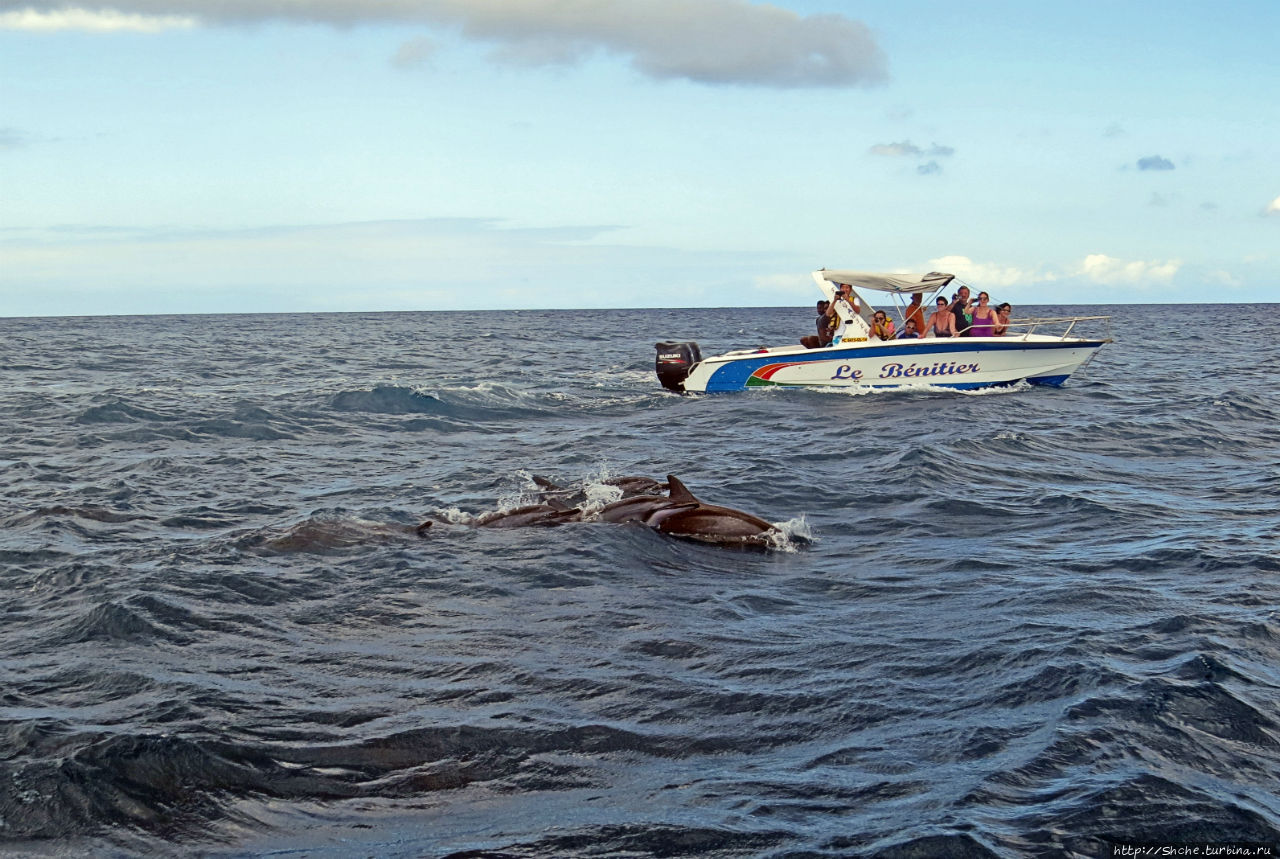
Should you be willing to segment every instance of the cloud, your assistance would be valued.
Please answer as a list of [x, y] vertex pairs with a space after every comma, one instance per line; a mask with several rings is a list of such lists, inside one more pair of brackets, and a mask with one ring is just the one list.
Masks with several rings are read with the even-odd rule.
[[933, 143], [927, 151], [909, 141], [901, 141], [884, 144], [876, 144], [870, 147], [868, 151], [871, 155], [894, 157], [947, 157], [953, 155], [955, 151], [953, 147]]
[[923, 155], [923, 151], [917, 146], [907, 141], [873, 145], [868, 152], [873, 155], [895, 157], [905, 156], [918, 157]]
[[752, 281], [752, 286], [755, 290], [766, 293], [773, 297], [780, 295], [792, 295], [802, 297], [812, 296], [814, 292], [814, 282], [811, 276], [807, 274], [774, 274], [754, 277]]
[[1103, 134], [1103, 138], [1117, 138], [1125, 135], [1125, 130], [1119, 123], [1113, 122], [1104, 129]]
[[1270, 216], [1280, 215], [1280, 196], [1278, 196], [1264, 209], [1264, 214]]
[[1170, 161], [1158, 155], [1153, 155], [1138, 159], [1137, 164], [1139, 170], [1145, 171], [1149, 170], [1166, 171], [1175, 169], [1175, 165]]
[[1181, 260], [1157, 261], [1128, 261], [1114, 258], [1104, 254], [1087, 255], [1076, 273], [1096, 283], [1111, 285], [1118, 284], [1135, 284], [1166, 283], [1172, 279], [1182, 265]]
[[160, 29], [194, 23], [229, 25], [274, 21], [344, 27], [365, 24], [418, 25], [453, 29], [467, 39], [495, 45], [497, 59], [536, 65], [576, 63], [598, 53], [622, 57], [643, 75], [657, 79], [682, 79], [701, 83], [784, 88], [871, 85], [887, 79], [886, 58], [865, 24], [841, 14], [801, 15], [778, 6], [737, 0], [575, 0], [229, 0], [94, 0], [91, 11], [66, 0], [45, 3], [49, 11], [34, 12], [30, 0], [0, 0], [1, 20], [9, 27], [57, 29], [75, 25], [80, 29]]
[[420, 37], [408, 41], [402, 44], [392, 60], [392, 65], [401, 69], [406, 69], [428, 65], [438, 51], [438, 46], [435, 41], [424, 37]]
[[[0, 230], [0, 257], [5, 261], [0, 293], [7, 316], [180, 312], [289, 312], [322, 311], [617, 307], [618, 295], [627, 296], [627, 305], [660, 307], [725, 306], [761, 271], [787, 271], [795, 264], [756, 250], [704, 251], [612, 241], [620, 228], [612, 225], [512, 226], [500, 220], [445, 218], [228, 229], [75, 226]], [[760, 292], [767, 303], [794, 303], [791, 294]], [[599, 272], [610, 271], [610, 289], [599, 289]]]
[[[951, 147], [934, 143], [926, 150], [908, 140], [877, 144], [870, 146], [867, 153], [876, 156], [897, 158], [901, 157], [922, 159], [928, 157], [948, 157], [954, 154], [955, 150]], [[920, 175], [935, 175], [942, 172], [942, 167], [935, 159], [919, 163], [916, 168], [916, 172]]]
[[1052, 275], [1044, 276], [1032, 271], [1012, 266], [988, 263], [976, 263], [966, 256], [951, 255], [930, 260], [929, 264], [933, 270], [954, 274], [960, 279], [980, 287], [995, 288], [1055, 279]]
[[[52, 11], [38, 11], [30, 7], [0, 12], [0, 29], [46, 32], [69, 30], [96, 32], [130, 32], [155, 33], [171, 29], [184, 29], [196, 26], [196, 18], [180, 15], [151, 15], [139, 13], [128, 13], [113, 9], [92, 10], [70, 7]], [[0, 3], [0, 8], [12, 4]]]

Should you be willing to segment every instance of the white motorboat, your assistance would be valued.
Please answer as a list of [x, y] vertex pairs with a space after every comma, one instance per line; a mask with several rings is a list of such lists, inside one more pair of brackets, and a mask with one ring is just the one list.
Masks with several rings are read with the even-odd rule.
[[[883, 274], [822, 269], [812, 275], [827, 299], [833, 303], [840, 321], [830, 345], [813, 348], [802, 344], [734, 351], [704, 358], [696, 342], [658, 342], [656, 368], [660, 382], [668, 389], [681, 392], [733, 391], [761, 387], [883, 388], [923, 386], [969, 389], [1025, 383], [1060, 386], [1111, 340], [1109, 316], [1091, 316], [1011, 319], [1007, 332], [997, 336], [926, 337], [915, 339], [880, 339], [870, 334], [872, 313], [860, 290], [890, 295], [897, 312], [897, 330], [904, 328], [908, 306], [903, 296], [920, 292], [926, 319], [935, 296], [950, 285], [961, 286], [954, 275], [936, 272], [925, 274]], [[853, 304], [837, 297], [837, 288], [844, 283], [853, 286]]]

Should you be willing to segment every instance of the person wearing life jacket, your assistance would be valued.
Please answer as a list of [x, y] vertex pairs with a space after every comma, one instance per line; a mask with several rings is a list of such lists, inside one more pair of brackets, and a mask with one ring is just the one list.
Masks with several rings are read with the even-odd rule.
[[830, 303], [826, 315], [835, 320], [835, 327], [839, 325], [841, 318], [837, 310], [837, 306], [840, 302], [844, 302], [846, 309], [854, 315], [860, 315], [861, 310], [858, 298], [853, 292], [851, 284], [837, 284], [834, 300]]
[[895, 326], [893, 322], [884, 311], [876, 311], [872, 320], [870, 337], [886, 341], [895, 339]]
[[826, 313], [830, 321], [835, 327], [835, 333], [847, 340], [865, 340], [866, 322], [862, 319], [859, 298], [853, 293], [851, 284], [837, 284], [836, 293]]

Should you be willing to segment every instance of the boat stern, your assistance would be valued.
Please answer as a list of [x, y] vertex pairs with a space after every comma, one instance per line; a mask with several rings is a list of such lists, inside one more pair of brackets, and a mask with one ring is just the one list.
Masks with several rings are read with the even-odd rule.
[[694, 368], [703, 359], [697, 342], [660, 342], [655, 344], [656, 354], [655, 370], [660, 383], [669, 390], [682, 393], [685, 391], [684, 383]]

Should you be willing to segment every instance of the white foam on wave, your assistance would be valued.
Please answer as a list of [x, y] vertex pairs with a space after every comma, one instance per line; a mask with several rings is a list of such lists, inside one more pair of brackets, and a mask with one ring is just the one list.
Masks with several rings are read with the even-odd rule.
[[609, 504], [621, 500], [623, 496], [622, 488], [601, 483], [590, 483], [585, 486], [586, 501], [580, 506], [584, 514], [593, 514]]
[[450, 524], [469, 524], [474, 518], [472, 515], [455, 506], [447, 508], [438, 508], [436, 511], [436, 517]]
[[511, 475], [517, 482], [515, 486], [502, 492], [496, 499], [498, 512], [507, 512], [528, 505], [539, 503], [539, 495], [541, 488], [533, 478], [533, 473], [525, 469], [517, 469]]
[[991, 396], [1016, 394], [1030, 390], [1033, 386], [1024, 380], [1009, 385], [957, 391], [965, 396]]
[[605, 506], [619, 500], [623, 497], [622, 489], [606, 482], [618, 476], [607, 464], [602, 462], [594, 472], [589, 472], [581, 478], [580, 484], [586, 497], [585, 502], [580, 506], [585, 515], [593, 515]]
[[807, 389], [821, 393], [853, 397], [875, 395], [914, 395], [923, 393], [971, 396], [1003, 395], [1029, 390], [1032, 386], [1023, 380], [1013, 384], [973, 389], [964, 389], [921, 382], [890, 387], [862, 386], [828, 386], [814, 387]]
[[769, 546], [776, 550], [786, 552], [798, 552], [800, 545], [810, 543], [814, 541], [813, 533], [805, 515], [801, 515], [782, 522], [772, 523], [774, 532], [768, 535]]

